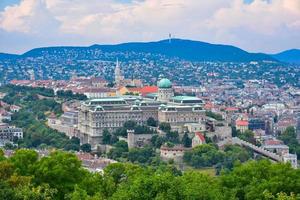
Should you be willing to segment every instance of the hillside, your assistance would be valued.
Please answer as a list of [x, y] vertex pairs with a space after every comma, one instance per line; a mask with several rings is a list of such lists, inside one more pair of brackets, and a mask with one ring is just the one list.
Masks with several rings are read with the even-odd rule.
[[300, 64], [300, 49], [292, 49], [290, 50], [284, 51], [280, 53], [272, 55], [271, 56], [276, 59], [282, 62], [292, 63], [296, 64]]
[[34, 49], [22, 55], [24, 57], [35, 57], [40, 56], [46, 53], [51, 55], [55, 54], [59, 54], [61, 52], [71, 51], [74, 52], [86, 51], [91, 52], [92, 58], [87, 57], [81, 59], [94, 59], [94, 51], [100, 50], [103, 52], [140, 52], [144, 53], [159, 54], [170, 57], [177, 57], [181, 59], [193, 61], [213, 61], [236, 62], [260, 61], [264, 60], [275, 61], [275, 59], [266, 54], [262, 54], [250, 53], [236, 47], [227, 45], [221, 45], [213, 44], [197, 41], [186, 40], [176, 39], [172, 39], [170, 43], [169, 40], [164, 40], [156, 42], [144, 42], [146, 43], [138, 42], [127, 43], [112, 45], [95, 45], [88, 47], [56, 47], [40, 48]]
[[0, 53], [0, 59], [13, 59], [18, 57], [19, 55], [14, 54]]

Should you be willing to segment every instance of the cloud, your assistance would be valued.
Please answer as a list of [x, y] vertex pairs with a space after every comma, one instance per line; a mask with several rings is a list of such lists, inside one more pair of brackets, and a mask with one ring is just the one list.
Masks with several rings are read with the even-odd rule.
[[[255, 0], [251, 1], [237, 0], [212, 0], [208, 1], [190, 0], [137, 0], [129, 1], [105, 0], [91, 0], [87, 1], [77, 0], [22, 0], [19, 4], [7, 7], [0, 14], [0, 43], [3, 32], [23, 34], [37, 39], [39, 44], [54, 44], [61, 43], [61, 45], [71, 44], [78, 45], [86, 45], [96, 43], [115, 43], [131, 41], [140, 41], [157, 40], [167, 37], [169, 32], [178, 37], [200, 40], [216, 43], [234, 44], [251, 51], [277, 51], [287, 48], [300, 47], [300, 37], [297, 33], [300, 29], [300, 0]], [[7, 46], [0, 45], [0, 50], [5, 50]]]

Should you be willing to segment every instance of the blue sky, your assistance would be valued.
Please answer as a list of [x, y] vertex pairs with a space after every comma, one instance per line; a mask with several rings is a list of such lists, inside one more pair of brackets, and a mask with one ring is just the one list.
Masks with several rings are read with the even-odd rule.
[[234, 45], [251, 52], [260, 52], [273, 53], [292, 48], [300, 48], [300, 0], [177, 0], [21, 0], [0, 0], [0, 52], [22, 53], [32, 48], [44, 46], [75, 45], [110, 44], [134, 41], [155, 41], [167, 38], [169, 33], [176, 37], [208, 42]]
[[0, 10], [3, 10], [6, 6], [15, 4], [20, 2], [20, 0], [0, 0]]

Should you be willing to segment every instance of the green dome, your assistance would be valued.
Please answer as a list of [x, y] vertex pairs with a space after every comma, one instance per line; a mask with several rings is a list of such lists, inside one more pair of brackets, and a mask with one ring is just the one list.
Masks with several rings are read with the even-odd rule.
[[158, 87], [161, 88], [171, 88], [172, 86], [172, 84], [170, 80], [165, 78], [161, 79], [158, 83]]

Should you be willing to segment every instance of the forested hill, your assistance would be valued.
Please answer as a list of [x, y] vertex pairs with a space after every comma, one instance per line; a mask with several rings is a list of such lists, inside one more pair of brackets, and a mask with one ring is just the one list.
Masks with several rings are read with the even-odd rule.
[[227, 45], [213, 44], [197, 41], [177, 39], [169, 40], [163, 40], [156, 42], [137, 42], [127, 43], [112, 45], [95, 45], [88, 47], [56, 47], [38, 48], [28, 51], [19, 57], [37, 57], [45, 55], [58, 56], [62, 53], [67, 54], [65, 53], [70, 52], [74, 55], [77, 55], [81, 52], [85, 52], [83, 57], [78, 58], [83, 59], [89, 60], [97, 58], [96, 56], [98, 51], [112, 53], [110, 52], [133, 53], [131, 52], [139, 53], [143, 53], [158, 54], [163, 55], [169, 57], [175, 57], [186, 60], [193, 61], [212, 61], [235, 62], [264, 61], [262, 60], [271, 61], [276, 61], [276, 59], [268, 55], [260, 53], [250, 53], [236, 47]]
[[272, 55], [274, 58], [280, 61], [289, 63], [300, 64], [300, 49], [292, 49], [290, 50], [284, 51], [280, 53]]
[[12, 59], [17, 58], [20, 56], [15, 54], [0, 53], [0, 59]]
[[239, 48], [233, 46], [212, 44], [198, 41], [175, 39], [171, 40], [164, 40], [156, 42], [140, 43], [127, 43], [115, 45], [95, 45], [91, 47], [94, 48], [101, 49], [104, 51], [125, 51], [144, 52], [156, 54], [160, 54], [173, 57], [178, 57], [182, 59], [194, 61], [213, 61], [240, 62], [249, 61], [276, 60], [265, 54], [259, 54], [249, 53]]

